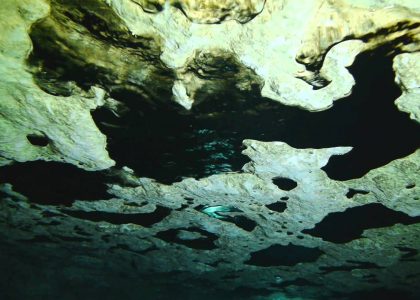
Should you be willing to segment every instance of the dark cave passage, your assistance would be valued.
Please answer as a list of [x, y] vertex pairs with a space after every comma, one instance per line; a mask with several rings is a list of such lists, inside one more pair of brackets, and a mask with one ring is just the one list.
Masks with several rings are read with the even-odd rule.
[[107, 222], [113, 224], [135, 224], [140, 225], [145, 227], [149, 227], [154, 224], [159, 222], [169, 215], [171, 211], [171, 209], [161, 206], [157, 206], [154, 212], [146, 213], [116, 213], [96, 211], [76, 211], [66, 210], [65, 213], [73, 217], [91, 221], [94, 222]]
[[113, 97], [127, 105], [130, 109], [125, 115], [119, 118], [105, 108], [94, 111], [93, 116], [101, 131], [108, 136], [108, 150], [119, 166], [125, 165], [134, 169], [137, 175], [154, 178], [164, 183], [169, 183], [180, 180], [184, 177], [193, 177], [197, 178], [228, 171], [239, 171], [248, 160], [241, 153], [243, 140], [247, 138], [265, 141], [283, 141], [296, 148], [319, 148], [339, 146], [354, 146], [353, 150], [346, 155], [333, 157], [324, 169], [332, 179], [343, 180], [361, 177], [370, 170], [384, 165], [395, 159], [403, 157], [415, 151], [420, 145], [420, 126], [410, 119], [407, 114], [399, 112], [394, 104], [395, 99], [402, 93], [394, 82], [394, 75], [392, 69], [392, 58], [385, 55], [385, 49], [359, 55], [350, 70], [357, 82], [350, 97], [335, 102], [334, 106], [327, 111], [313, 113], [287, 106], [259, 97], [259, 92], [240, 94], [233, 90], [227, 90], [222, 93], [206, 95], [204, 90], [201, 95], [204, 99], [188, 112], [171, 103], [150, 105], [138, 95], [126, 93], [113, 93]]
[[13, 185], [13, 190], [22, 194], [29, 198], [30, 201], [38, 204], [63, 205], [70, 205], [76, 200], [103, 200], [112, 198], [106, 191], [107, 187], [105, 183], [108, 179], [106, 173], [102, 172], [93, 172], [85, 171], [77, 167], [70, 164], [40, 161], [18, 163], [0, 168], [0, 184], [5, 183], [9, 183]]
[[317, 237], [320, 237], [324, 240], [336, 243], [346, 243], [356, 239], [360, 238], [364, 230], [368, 229], [386, 227], [392, 226], [398, 223], [408, 225], [418, 223], [420, 222], [420, 217], [411, 217], [404, 213], [390, 209], [379, 203], [372, 203], [361, 206], [349, 208], [343, 212], [330, 213], [312, 229], [307, 229], [301, 232]]

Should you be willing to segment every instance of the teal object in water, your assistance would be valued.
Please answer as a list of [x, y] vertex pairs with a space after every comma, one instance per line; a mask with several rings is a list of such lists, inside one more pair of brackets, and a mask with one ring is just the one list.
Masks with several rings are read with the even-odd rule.
[[219, 205], [217, 206], [208, 206], [202, 209], [201, 211], [211, 217], [219, 219], [225, 219], [230, 217], [223, 215], [219, 214], [221, 213], [227, 213], [238, 212], [242, 212], [242, 211], [232, 206], [227, 206]]

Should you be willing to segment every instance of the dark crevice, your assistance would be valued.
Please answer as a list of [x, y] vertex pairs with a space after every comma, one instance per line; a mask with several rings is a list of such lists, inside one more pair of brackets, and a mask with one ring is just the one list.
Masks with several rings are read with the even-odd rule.
[[346, 272], [356, 269], [381, 269], [381, 267], [380, 267], [374, 263], [366, 262], [349, 261], [347, 262], [352, 263], [352, 265], [332, 266], [322, 266], [318, 268], [322, 271], [323, 276], [324, 275], [333, 272], [339, 271]]
[[86, 232], [80, 227], [76, 225], [74, 228], [74, 232], [80, 235], [85, 236], [92, 236], [92, 234]]
[[411, 217], [404, 213], [395, 211], [377, 203], [373, 203], [357, 207], [350, 208], [342, 212], [330, 213], [319, 223], [312, 229], [307, 229], [301, 232], [317, 237], [320, 237], [324, 240], [336, 243], [346, 243], [361, 237], [364, 230], [374, 228], [388, 227], [399, 223], [407, 225], [418, 223], [420, 222], [420, 217]]
[[418, 255], [418, 251], [419, 250], [407, 247], [397, 247], [398, 250], [404, 253], [401, 257], [401, 260], [408, 260]]
[[47, 210], [42, 212], [42, 216], [46, 218], [58, 217], [62, 217], [66, 215], [63, 215], [65, 214], [59, 213], [48, 211]]
[[369, 191], [355, 189], [349, 188], [347, 194], [346, 192], [346, 197], [350, 199], [354, 197], [354, 196], [358, 194], [365, 195], [369, 194]]
[[273, 184], [274, 184], [280, 189], [285, 191], [289, 191], [297, 187], [297, 182], [294, 181], [294, 180], [287, 178], [280, 177], [276, 177], [272, 179]]
[[182, 204], [181, 207], [180, 207], [175, 210], [180, 211], [181, 211], [187, 208], [188, 207], [190, 207], [188, 205], [184, 204]]
[[30, 134], [26, 136], [28, 137], [27, 138], [30, 143], [35, 146], [44, 147], [48, 146], [48, 145], [50, 141], [45, 135], [35, 134]]
[[257, 225], [258, 224], [254, 221], [244, 216], [239, 215], [237, 216], [224, 218], [222, 219], [221, 220], [233, 223], [234, 224], [240, 228], [246, 231], [250, 232], [254, 230]]
[[88, 238], [77, 237], [75, 236], [71, 236], [55, 235], [55, 237], [56, 237], [63, 241], [70, 242], [79, 242], [77, 243], [84, 242], [92, 242], [92, 240]]
[[323, 77], [322, 76], [319, 72], [320, 71], [315, 71], [309, 76], [297, 76], [295, 77], [303, 80], [307, 83], [311, 85], [313, 90], [317, 90], [323, 88], [327, 86], [332, 82]]
[[287, 204], [284, 202], [279, 201], [271, 204], [266, 205], [267, 208], [273, 211], [275, 211], [281, 213], [285, 211], [287, 207]]
[[150, 248], [144, 249], [146, 250], [138, 251], [134, 250], [129, 246], [125, 244], [118, 244], [114, 246], [112, 246], [108, 249], [109, 251], [122, 250], [137, 254], [142, 255], [144, 255], [146, 253], [150, 250]]
[[129, 214], [123, 213], [115, 213], [96, 211], [79, 211], [65, 210], [64, 212], [68, 215], [77, 218], [94, 222], [106, 222], [119, 225], [124, 224], [135, 224], [140, 225], [144, 227], [150, 227], [155, 224], [161, 221], [171, 213], [171, 209], [161, 206], [157, 206], [156, 211], [149, 213], [133, 213]]
[[55, 226], [61, 225], [63, 223], [56, 221], [53, 221], [49, 222], [38, 222], [35, 224], [40, 225]]
[[[8, 183], [12, 184], [14, 190], [28, 197], [29, 201], [40, 204], [59, 205], [70, 205], [76, 200], [102, 200], [111, 199], [110, 195], [106, 193], [107, 188], [105, 184], [107, 179], [103, 172], [92, 172], [86, 171], [69, 164], [53, 162], [35, 161], [36, 162], [17, 163], [0, 168], [0, 183]], [[52, 216], [56, 216], [56, 214], [51, 212]]]
[[291, 244], [286, 246], [280, 245], [273, 245], [265, 249], [251, 253], [251, 259], [244, 263], [247, 264], [265, 267], [276, 266], [293, 266], [299, 263], [308, 262], [313, 262], [317, 260], [324, 252], [316, 248], [311, 248], [302, 246], [298, 246]]
[[[169, 243], [174, 243], [183, 245], [193, 249], [202, 250], [211, 250], [217, 248], [213, 241], [218, 240], [218, 236], [212, 233], [206, 231], [199, 228], [189, 228], [171, 229], [164, 231], [160, 232], [155, 236]], [[183, 238], [179, 233], [185, 231], [195, 234], [194, 233], [198, 234], [198, 237]]]

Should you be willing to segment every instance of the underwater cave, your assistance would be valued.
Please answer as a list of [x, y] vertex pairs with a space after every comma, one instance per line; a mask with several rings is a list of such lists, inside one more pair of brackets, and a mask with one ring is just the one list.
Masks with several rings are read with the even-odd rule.
[[[172, 299], [232, 300], [315, 299], [418, 299], [420, 235], [418, 161], [420, 133], [415, 102], [419, 86], [416, 5], [390, 2], [370, 4], [318, 0], [303, 10], [297, 2], [268, 0], [184, 1], [57, 0], [43, 1], [6, 0], [0, 14], [3, 33], [0, 42], [0, 108], [0, 271], [0, 299]], [[335, 101], [329, 109], [311, 112], [299, 107], [322, 107], [316, 98], [332, 86], [343, 95], [340, 80], [349, 81], [340, 68], [344, 64], [356, 81], [349, 95]], [[312, 86], [313, 104], [295, 89], [301, 79]], [[350, 152], [325, 159], [329, 151], [310, 151], [314, 149], [351, 146]], [[247, 144], [253, 160], [242, 154], [245, 139], [258, 141]], [[351, 66], [340, 50], [351, 56], [359, 50]], [[292, 100], [297, 106], [287, 106], [274, 99]], [[284, 160], [266, 158], [277, 151]], [[321, 172], [312, 168], [325, 162]], [[95, 171], [87, 171], [86, 159]], [[89, 147], [86, 141], [95, 141], [95, 147]]]

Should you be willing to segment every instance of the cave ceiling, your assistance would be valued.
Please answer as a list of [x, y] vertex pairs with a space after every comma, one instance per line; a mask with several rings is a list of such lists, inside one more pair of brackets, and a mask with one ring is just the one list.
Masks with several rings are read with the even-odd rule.
[[420, 278], [420, 5], [419, 1], [363, 0], [224, 0], [3, 0], [0, 9], [0, 299], [121, 299], [389, 299], [418, 299]]

